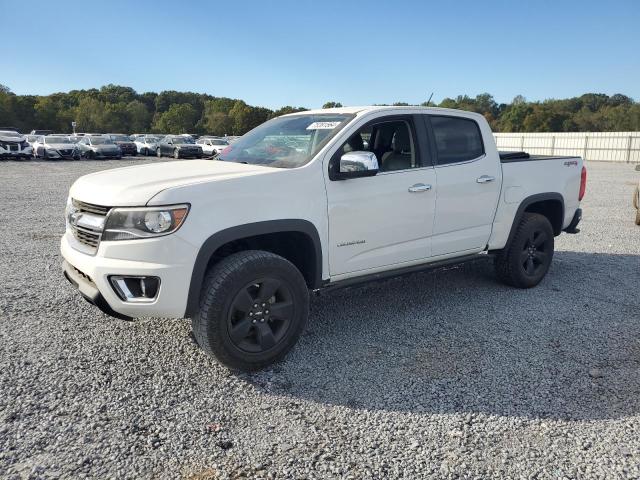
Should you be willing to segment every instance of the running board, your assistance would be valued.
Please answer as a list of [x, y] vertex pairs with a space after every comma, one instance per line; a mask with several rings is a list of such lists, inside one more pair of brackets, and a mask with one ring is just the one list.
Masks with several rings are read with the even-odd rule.
[[333, 282], [330, 281], [318, 289], [312, 291], [317, 295], [321, 295], [336, 290], [355, 286], [359, 286], [363, 284], [400, 277], [416, 273], [441, 269], [448, 266], [456, 265], [486, 258], [487, 250], [479, 253], [438, 261], [405, 267], [366, 275]]

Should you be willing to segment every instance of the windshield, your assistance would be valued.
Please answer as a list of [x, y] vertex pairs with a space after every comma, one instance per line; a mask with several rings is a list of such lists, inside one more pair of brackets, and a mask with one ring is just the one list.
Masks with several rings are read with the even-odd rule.
[[354, 116], [346, 114], [305, 114], [275, 118], [259, 126], [243, 136], [224, 150], [218, 159], [220, 160], [282, 168], [295, 168], [306, 164], [326, 143], [333, 136], [351, 120]]
[[229, 144], [225, 141], [221, 140], [212, 140], [211, 143], [213, 145], [227, 145]]
[[6, 137], [21, 137], [22, 135], [16, 132], [12, 131], [0, 131], [0, 135]]
[[181, 137], [174, 137], [172, 141], [174, 142], [172, 143], [183, 144], [193, 144], [196, 142], [190, 137], [185, 137], [179, 136]]
[[125, 135], [113, 135], [112, 134], [111, 139], [115, 141], [125, 142], [129, 142], [131, 141], [129, 137]]
[[157, 143], [159, 139], [157, 138], [159, 137], [145, 137], [145, 138], [141, 140], [146, 143]]
[[66, 137], [44, 137], [45, 143], [52, 144], [68, 144], [73, 143]]
[[95, 145], [112, 144], [114, 142], [110, 139], [105, 137], [91, 137], [91, 144]]

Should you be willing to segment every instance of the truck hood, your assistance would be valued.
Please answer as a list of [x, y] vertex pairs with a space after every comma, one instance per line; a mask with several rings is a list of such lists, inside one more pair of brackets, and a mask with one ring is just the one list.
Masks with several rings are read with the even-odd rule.
[[102, 171], [80, 177], [72, 186], [70, 190], [70, 196], [83, 202], [106, 206], [139, 206], [144, 205], [154, 196], [165, 189], [199, 183], [223, 181], [232, 178], [273, 172], [279, 170], [274, 168], [229, 162], [205, 160], [192, 160], [139, 165]]

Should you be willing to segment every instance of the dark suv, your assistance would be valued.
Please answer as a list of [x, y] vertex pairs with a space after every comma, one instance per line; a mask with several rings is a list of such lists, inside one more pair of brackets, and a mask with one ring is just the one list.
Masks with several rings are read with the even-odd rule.
[[128, 135], [120, 134], [109, 134], [109, 136], [114, 143], [120, 147], [123, 156], [129, 155], [136, 156], [138, 152], [137, 151], [137, 147]]

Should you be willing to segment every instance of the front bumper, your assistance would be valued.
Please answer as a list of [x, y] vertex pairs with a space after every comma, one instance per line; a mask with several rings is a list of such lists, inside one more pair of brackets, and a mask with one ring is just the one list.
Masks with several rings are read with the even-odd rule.
[[118, 158], [122, 156], [122, 152], [120, 151], [104, 151], [96, 150], [98, 151], [94, 151], [94, 157], [97, 159], [101, 159]]
[[192, 149], [187, 150], [181, 149], [179, 149], [179, 155], [182, 157], [199, 157], [203, 155], [203, 151], [202, 150]]
[[136, 146], [128, 147], [130, 146], [120, 146], [120, 148], [123, 156], [124, 155], [137, 155], [138, 151]]
[[33, 155], [33, 149], [30, 147], [18, 151], [14, 150], [9, 151], [4, 149], [0, 152], [0, 158], [31, 158]]
[[[185, 314], [189, 289], [193, 267], [198, 250], [175, 234], [152, 239], [110, 242], [101, 242], [95, 255], [84, 253], [76, 248], [81, 248], [71, 232], [67, 231], [61, 240], [61, 253], [64, 260], [63, 269], [65, 277], [78, 288], [83, 297], [108, 314], [118, 318], [155, 317], [182, 318]], [[122, 301], [108, 279], [112, 275], [133, 276], [154, 276], [160, 278], [160, 288], [157, 296], [153, 301], [141, 303]]]

